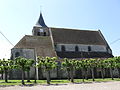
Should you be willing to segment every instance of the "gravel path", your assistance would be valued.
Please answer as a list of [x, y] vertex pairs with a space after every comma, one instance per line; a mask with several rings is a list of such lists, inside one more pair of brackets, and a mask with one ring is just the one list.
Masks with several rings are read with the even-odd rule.
[[108, 82], [94, 83], [88, 83], [82, 84], [84, 83], [80, 84], [67, 84], [53, 85], [42, 85], [30, 86], [32, 87], [28, 86], [14, 86], [4, 87], [0, 87], [0, 90], [120, 90], [120, 82], [118, 81], [114, 81], [116, 82]]

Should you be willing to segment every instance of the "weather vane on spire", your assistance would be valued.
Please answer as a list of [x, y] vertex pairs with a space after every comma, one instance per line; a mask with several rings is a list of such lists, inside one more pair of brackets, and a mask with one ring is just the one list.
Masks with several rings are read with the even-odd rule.
[[40, 14], [42, 11], [42, 5], [40, 5]]

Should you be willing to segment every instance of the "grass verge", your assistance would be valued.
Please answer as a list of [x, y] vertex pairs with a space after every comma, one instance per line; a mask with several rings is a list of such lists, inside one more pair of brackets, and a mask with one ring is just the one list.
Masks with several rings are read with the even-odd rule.
[[[0, 86], [4, 86], [15, 85], [22, 85], [21, 82], [21, 80], [8, 80], [8, 83], [5, 83], [4, 80], [0, 80]], [[103, 82], [116, 81], [120, 81], [120, 79], [116, 78], [115, 77], [113, 81], [111, 78], [106, 78], [104, 79], [95, 79], [95, 82]], [[70, 83], [70, 81], [66, 80], [51, 80], [51, 84], [63, 84]], [[31, 82], [27, 82], [27, 80], [25, 80], [25, 84], [28, 85], [35, 85], [34, 80], [31, 80]], [[46, 84], [46, 80], [37, 80], [37, 84]], [[74, 82], [77, 83], [82, 83], [82, 79], [74, 79]], [[87, 79], [89, 80], [84, 80], [85, 82], [83, 83], [92, 83], [93, 82], [92, 79]]]

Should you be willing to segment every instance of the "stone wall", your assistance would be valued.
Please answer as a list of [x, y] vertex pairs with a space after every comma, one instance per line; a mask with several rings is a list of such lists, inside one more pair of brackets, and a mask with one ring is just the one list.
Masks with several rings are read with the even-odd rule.
[[[36, 56], [35, 58], [35, 53], [34, 49], [29, 49], [17, 48], [13, 48], [11, 51], [13, 61], [16, 57], [20, 56], [22, 56], [28, 59], [32, 59], [35, 60]], [[21, 79], [21, 70], [19, 70], [15, 69], [14, 71], [13, 69], [10, 73], [10, 79]], [[31, 67], [30, 71], [31, 75], [30, 73], [30, 78], [34, 78], [35, 74], [35, 68]], [[27, 73], [25, 73], [25, 78], [27, 78]], [[19, 56], [18, 54], [19, 52]], [[16, 56], [16, 55], [17, 55], [18, 56]]]
[[16, 53], [19, 53], [19, 56], [22, 56], [29, 59], [35, 59], [35, 53], [34, 49], [31, 48], [31, 49], [18, 48], [13, 48], [12, 50], [11, 48], [11, 53], [14, 60], [16, 57]]

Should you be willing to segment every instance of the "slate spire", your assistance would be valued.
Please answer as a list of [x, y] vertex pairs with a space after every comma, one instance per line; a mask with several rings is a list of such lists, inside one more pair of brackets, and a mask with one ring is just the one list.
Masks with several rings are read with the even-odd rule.
[[43, 27], [47, 27], [45, 23], [41, 12], [40, 11], [40, 15], [38, 20], [36, 24], [38, 26]]

